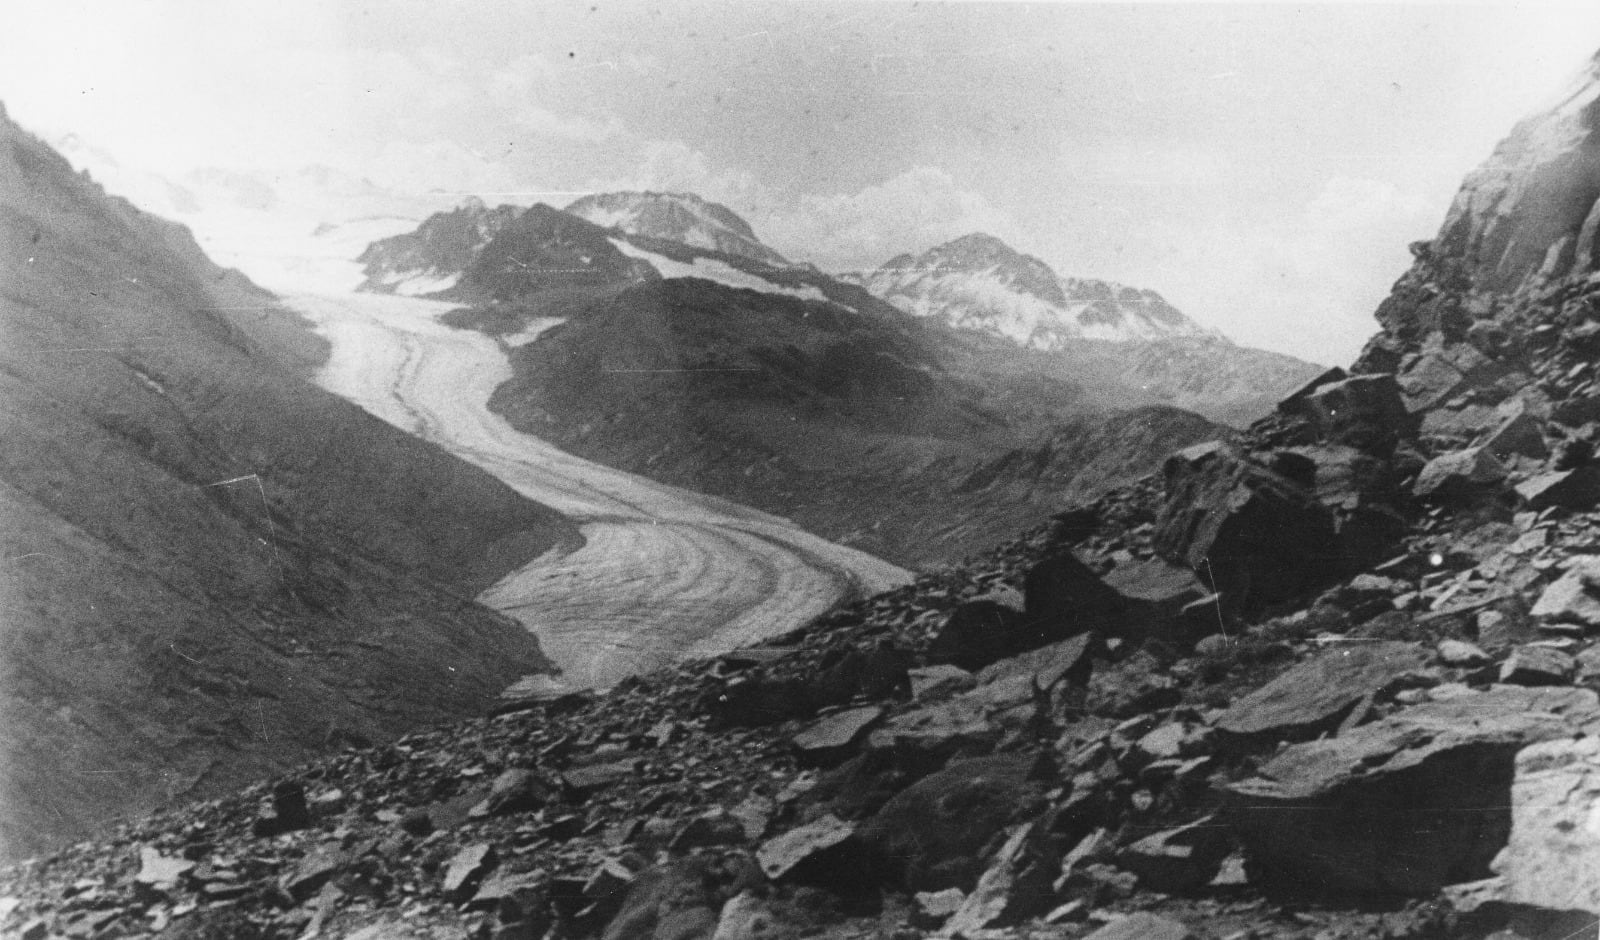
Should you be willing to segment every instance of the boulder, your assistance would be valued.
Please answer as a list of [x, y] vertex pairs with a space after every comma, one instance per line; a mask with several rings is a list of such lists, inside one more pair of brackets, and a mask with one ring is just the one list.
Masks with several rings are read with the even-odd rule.
[[825, 816], [791, 830], [764, 843], [756, 853], [757, 863], [767, 878], [774, 880], [791, 880], [804, 883], [827, 881], [849, 869], [858, 868], [859, 852], [855, 825], [831, 815]]
[[1196, 940], [1196, 934], [1182, 923], [1147, 912], [1137, 912], [1117, 919], [1085, 936], [1082, 940]]
[[1444, 665], [1459, 668], [1474, 668], [1486, 665], [1491, 661], [1487, 653], [1475, 644], [1453, 639], [1441, 640], [1436, 649], [1440, 662]]
[[1499, 676], [1501, 683], [1528, 686], [1553, 685], [1565, 685], [1571, 682], [1577, 668], [1574, 657], [1558, 649], [1540, 645], [1526, 645], [1515, 648], [1501, 665]]
[[908, 674], [913, 701], [924, 701], [972, 688], [975, 684], [975, 679], [972, 673], [959, 667], [947, 664], [939, 664], [930, 666], [911, 669]]
[[1443, 700], [1429, 701], [1337, 736], [1287, 747], [1260, 768], [1256, 777], [1226, 786], [1225, 815], [1256, 869], [1253, 880], [1269, 890], [1377, 897], [1429, 895], [1446, 885], [1487, 877], [1491, 860], [1506, 842], [1511, 825], [1510, 800], [1515, 754], [1526, 745], [1583, 731], [1600, 731], [1600, 697], [1588, 689], [1496, 686], [1482, 692], [1459, 689]]
[[1508, 472], [1506, 466], [1485, 447], [1475, 447], [1441, 455], [1430, 460], [1424, 467], [1413, 485], [1413, 494], [1421, 499], [1439, 502], [1469, 499], [1494, 492], [1505, 479]]
[[1511, 793], [1511, 828], [1507, 846], [1494, 865], [1504, 879], [1506, 901], [1557, 910], [1580, 910], [1600, 915], [1600, 785], [1600, 739], [1554, 740], [1531, 745], [1517, 754]]
[[1543, 591], [1530, 612], [1530, 616], [1550, 622], [1571, 624], [1590, 629], [1600, 626], [1600, 556], [1586, 555], [1571, 558], [1563, 575]]
[[[747, 830], [745, 822], [727, 810], [719, 807], [694, 817], [682, 826], [669, 842], [668, 847], [671, 851], [684, 852], [692, 849], [718, 846], [734, 846], [744, 844], [747, 840]], [[762, 833], [756, 832], [756, 838]]]
[[1239, 699], [1216, 720], [1216, 727], [1227, 734], [1275, 740], [1300, 740], [1337, 727], [1360, 701], [1395, 684], [1401, 677], [1424, 668], [1428, 658], [1424, 649], [1416, 644], [1393, 641], [1376, 641], [1342, 644], [1322, 652], [1280, 675], [1277, 679]]
[[1501, 461], [1510, 461], [1520, 457], [1542, 460], [1550, 453], [1545, 442], [1542, 423], [1528, 412], [1519, 410], [1502, 421], [1484, 440], [1482, 446]]
[[821, 706], [843, 705], [860, 696], [875, 700], [891, 697], [909, 689], [907, 674], [913, 660], [907, 651], [895, 649], [848, 650], [838, 661], [821, 672], [814, 681], [811, 689], [814, 700]]
[[1026, 629], [1023, 610], [997, 599], [981, 597], [963, 603], [955, 608], [931, 640], [928, 650], [928, 659], [939, 664], [952, 664], [966, 670], [974, 670], [1026, 648], [1029, 637], [1037, 636], [1037, 632]]
[[572, 767], [562, 772], [561, 779], [564, 786], [575, 798], [585, 799], [600, 791], [637, 776], [640, 764], [636, 757], [621, 757], [602, 762]]
[[1118, 853], [1117, 862], [1121, 867], [1139, 876], [1141, 888], [1168, 893], [1188, 892], [1205, 886], [1214, 878], [1233, 847], [1228, 828], [1211, 815], [1188, 825], [1151, 834], [1132, 843]]
[[645, 870], [632, 879], [625, 896], [601, 935], [601, 940], [710, 940], [718, 929], [718, 913], [729, 899], [757, 886], [761, 877], [745, 854], [699, 855], [667, 862]]
[[1191, 569], [1173, 564], [1159, 557], [1120, 564], [1105, 576], [1104, 582], [1121, 596], [1126, 610], [1127, 632], [1142, 637], [1154, 637], [1188, 646], [1204, 634], [1195, 631], [1217, 628], [1218, 620], [1215, 612], [1191, 607], [1194, 602], [1210, 596], [1210, 590]]
[[1408, 410], [1394, 375], [1380, 373], [1358, 375], [1321, 386], [1305, 398], [1305, 409], [1319, 438], [1324, 441], [1348, 445], [1372, 453], [1386, 453], [1393, 450], [1395, 441], [1414, 432], [1417, 423]]
[[1334, 366], [1304, 384], [1282, 399], [1275, 408], [1279, 413], [1293, 415], [1308, 415], [1306, 401], [1311, 394], [1324, 386], [1342, 381], [1349, 376], [1344, 369]]
[[1424, 352], [1408, 365], [1398, 379], [1398, 385], [1402, 389], [1406, 408], [1413, 413], [1424, 412], [1439, 406], [1464, 391], [1485, 388], [1510, 370], [1507, 366], [1490, 359], [1467, 343], [1443, 344], [1434, 339]]
[[1164, 465], [1165, 500], [1152, 534], [1152, 546], [1163, 559], [1195, 571], [1233, 607], [1250, 607], [1291, 598], [1338, 576], [1343, 565], [1337, 554], [1333, 517], [1309, 489], [1272, 470], [1225, 449], [1204, 449], [1204, 445], [1174, 454]]
[[492, 784], [488, 796], [469, 811], [469, 815], [475, 818], [484, 816], [528, 812], [539, 809], [554, 799], [556, 795], [553, 789], [528, 770], [514, 767], [500, 774]]
[[1034, 564], [1025, 574], [1023, 583], [1026, 642], [1007, 652], [1013, 654], [1085, 633], [1111, 634], [1120, 631], [1125, 607], [1122, 597], [1071, 552], [1060, 551]]
[[442, 893], [453, 902], [464, 902], [471, 897], [486, 874], [494, 868], [497, 860], [493, 846], [486, 843], [478, 843], [463, 847], [453, 856], [448, 864], [442, 883]]
[[870, 732], [866, 746], [869, 750], [919, 754], [942, 759], [960, 753], [971, 755], [988, 753], [1009, 730], [1023, 728], [1035, 720], [1044, 701], [1033, 673], [1000, 677], [965, 693], [904, 712], [891, 718]]
[[1581, 511], [1590, 509], [1600, 502], [1600, 467], [1588, 464], [1571, 469], [1554, 470], [1531, 478], [1517, 485], [1514, 490], [1530, 510], [1536, 511], [1552, 507], [1558, 507]]
[[280, 878], [279, 887], [297, 901], [302, 902], [313, 896], [336, 875], [352, 862], [351, 856], [336, 844], [326, 844], [315, 848], [303, 857]]
[[974, 887], [940, 931], [942, 935], [961, 937], [973, 936], [987, 929], [1015, 924], [1048, 910], [1053, 899], [1052, 883], [1059, 870], [1059, 853], [1053, 850], [1047, 824], [1036, 822], [1015, 826]]
[[253, 833], [259, 837], [268, 837], [309, 827], [312, 821], [304, 788], [299, 782], [292, 780], [283, 780], [274, 785], [272, 792], [272, 812], [253, 821]]
[[797, 940], [802, 935], [800, 927], [788, 923], [783, 911], [775, 910], [773, 904], [750, 891], [745, 891], [732, 898], [722, 907], [716, 928], [711, 940]]
[[863, 738], [867, 730], [882, 718], [884, 710], [877, 706], [866, 706], [842, 711], [820, 718], [792, 737], [791, 742], [802, 761], [813, 765], [837, 763], [849, 755], [855, 744]]
[[146, 846], [140, 849], [140, 867], [135, 876], [135, 883], [162, 891], [169, 890], [177, 885], [178, 880], [196, 868], [196, 862], [187, 859], [165, 855], [155, 848]]
[[859, 837], [889, 874], [910, 891], [934, 891], [952, 887], [971, 889], [984, 869], [980, 852], [996, 835], [1010, 825], [1036, 815], [1043, 806], [1045, 783], [1039, 759], [1025, 755], [1006, 755], [961, 761], [918, 782], [891, 799], [860, 830]]
[[1004, 679], [1025, 678], [1038, 690], [1047, 691], [1063, 680], [1068, 679], [1078, 684], [1086, 683], [1091, 667], [1092, 635], [1082, 634], [992, 664], [977, 672], [975, 683], [981, 687]]
[[702, 702], [702, 710], [708, 714], [714, 727], [756, 727], [814, 715], [821, 707], [810, 685], [798, 679], [746, 678], [735, 680], [715, 688]]

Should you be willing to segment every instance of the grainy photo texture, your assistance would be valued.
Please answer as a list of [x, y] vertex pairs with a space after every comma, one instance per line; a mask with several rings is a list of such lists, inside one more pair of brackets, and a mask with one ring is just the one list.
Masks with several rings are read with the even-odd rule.
[[7, 9], [0, 66], [0, 936], [34, 940], [801, 940], [1392, 940], [1596, 938], [1600, 884], [1600, 9], [1589, 5], [1319, 5], [823, 2], [27, 1]]

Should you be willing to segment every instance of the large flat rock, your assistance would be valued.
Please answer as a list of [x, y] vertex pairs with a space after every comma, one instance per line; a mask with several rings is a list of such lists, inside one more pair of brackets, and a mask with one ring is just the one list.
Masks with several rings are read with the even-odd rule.
[[1515, 756], [1524, 746], [1585, 731], [1600, 732], [1600, 697], [1588, 689], [1496, 686], [1482, 692], [1464, 691], [1443, 700], [1427, 702], [1340, 736], [1291, 746], [1260, 768], [1258, 776], [1227, 787], [1226, 815], [1268, 887], [1367, 896], [1428, 895], [1445, 885], [1487, 877], [1490, 862], [1507, 842], [1511, 827], [1511, 791]]
[[1508, 843], [1496, 866], [1505, 880], [1507, 901], [1557, 910], [1581, 910], [1600, 915], [1600, 739], [1553, 740], [1533, 745], [1517, 754], [1511, 797], [1511, 830]]
[[1428, 653], [1416, 644], [1392, 641], [1348, 643], [1325, 651], [1289, 670], [1272, 682], [1239, 699], [1217, 720], [1217, 728], [1229, 734], [1287, 739], [1309, 737], [1337, 725], [1357, 702], [1389, 685], [1407, 673], [1424, 668]]

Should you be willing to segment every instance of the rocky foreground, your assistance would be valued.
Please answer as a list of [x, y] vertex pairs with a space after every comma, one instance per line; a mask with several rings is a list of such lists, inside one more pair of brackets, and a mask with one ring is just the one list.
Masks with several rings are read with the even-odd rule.
[[[1573, 483], [1595, 474], [1559, 421], [1506, 420], [1492, 432], [1481, 462], [1445, 453], [1418, 468], [1420, 439], [1396, 437], [1388, 420], [1405, 402], [1392, 375], [1326, 380], [1241, 441], [1193, 447], [1169, 460], [1163, 478], [1107, 495], [989, 556], [833, 613], [781, 643], [626, 681], [606, 694], [510, 700], [484, 719], [347, 752], [231, 797], [125, 825], [106, 838], [0, 875], [4, 929], [17, 936], [656, 938], [831, 937], [1415, 937], [1572, 935], [1600, 909], [1599, 838], [1587, 821], [1600, 779], [1600, 648], [1586, 639], [1600, 611], [1600, 557], [1581, 554], [1600, 530], [1599, 489]], [[1477, 464], [1493, 459], [1521, 484], [1485, 480]], [[1383, 524], [1410, 520], [1413, 528], [1388, 539]]]

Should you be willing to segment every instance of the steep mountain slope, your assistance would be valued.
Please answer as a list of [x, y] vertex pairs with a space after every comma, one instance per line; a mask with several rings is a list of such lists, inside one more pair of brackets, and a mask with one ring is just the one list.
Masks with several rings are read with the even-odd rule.
[[619, 230], [624, 233], [669, 241], [782, 267], [790, 264], [782, 256], [759, 241], [749, 224], [727, 207], [688, 193], [662, 193], [645, 191], [594, 194], [577, 199], [564, 210], [604, 228]]
[[534, 639], [516, 624], [467, 600], [521, 562], [577, 535], [564, 517], [520, 497], [484, 473], [390, 427], [289, 372], [307, 369], [325, 353], [264, 292], [206, 260], [185, 230], [109, 197], [47, 147], [0, 116], [0, 420], [0, 575], [4, 609], [1, 649], [0, 851], [34, 851], [80, 835], [113, 813], [142, 811], [175, 797], [213, 794], [348, 741], [385, 738], [414, 726], [472, 713], [518, 676], [547, 667]]

